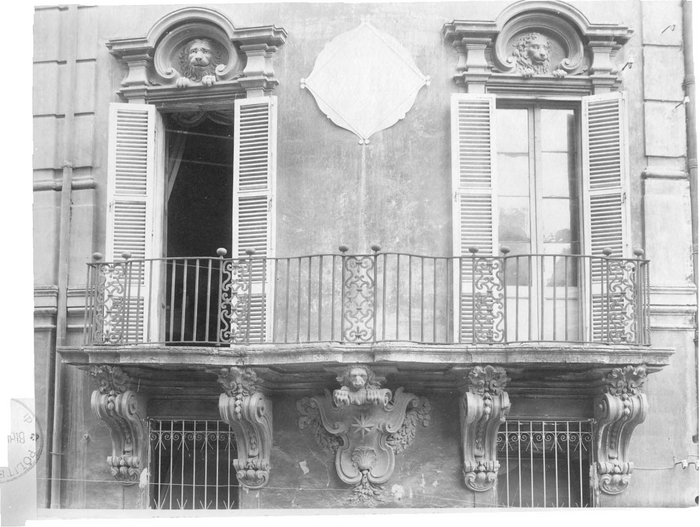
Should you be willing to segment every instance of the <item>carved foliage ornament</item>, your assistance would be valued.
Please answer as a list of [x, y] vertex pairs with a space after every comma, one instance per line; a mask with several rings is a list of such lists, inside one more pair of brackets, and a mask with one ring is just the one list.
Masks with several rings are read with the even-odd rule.
[[300, 429], [311, 427], [319, 444], [335, 452], [335, 462], [338, 475], [343, 482], [354, 486], [349, 502], [371, 506], [385, 499], [382, 486], [393, 474], [396, 454], [408, 448], [414, 439], [418, 423], [428, 426], [430, 407], [428, 400], [404, 392], [400, 387], [393, 396], [390, 390], [381, 388], [373, 372], [366, 365], [354, 365], [347, 368], [337, 379], [343, 386], [322, 397], [305, 398], [297, 402], [297, 407], [302, 416], [299, 420]]
[[261, 391], [261, 382], [253, 370], [232, 367], [222, 369], [218, 372], [219, 382], [226, 392], [220, 395], [219, 409], [222, 419], [232, 427], [237, 439], [238, 457], [233, 463], [237, 478], [244, 487], [255, 489], [265, 486], [269, 480], [270, 472], [270, 455], [272, 444], [272, 403]]
[[106, 422], [110, 429], [112, 441], [112, 455], [107, 458], [107, 462], [114, 477], [123, 484], [130, 485], [138, 482], [147, 456], [147, 438], [145, 421], [146, 413], [146, 401], [144, 397], [128, 389], [129, 379], [120, 367], [96, 366], [91, 370], [91, 374], [98, 384], [98, 389], [92, 392], [91, 407], [94, 415]]
[[510, 408], [509, 396], [504, 390], [508, 379], [504, 369], [488, 365], [474, 367], [467, 376], [467, 391], [462, 398], [460, 415], [462, 435], [464, 463], [463, 470], [466, 486], [473, 491], [482, 492], [494, 488], [500, 464], [497, 459], [497, 436], [499, 427], [505, 420]]
[[648, 403], [645, 395], [640, 390], [646, 378], [646, 365], [635, 366], [629, 365], [622, 368], [615, 368], [603, 378], [602, 394], [595, 401], [594, 414], [597, 445], [597, 458], [598, 490], [611, 495], [620, 494], [628, 487], [633, 469], [633, 464], [628, 458], [629, 445], [634, 428], [645, 420], [648, 409]]

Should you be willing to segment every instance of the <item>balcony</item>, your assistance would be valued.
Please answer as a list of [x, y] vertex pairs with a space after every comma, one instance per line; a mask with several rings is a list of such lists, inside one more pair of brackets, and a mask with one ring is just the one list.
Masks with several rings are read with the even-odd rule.
[[118, 262], [89, 263], [84, 346], [140, 346], [145, 345], [223, 347], [325, 343], [353, 344], [402, 343], [408, 345], [507, 346], [529, 344], [606, 345], [647, 346], [649, 342], [648, 261], [640, 257], [632, 259], [577, 255], [509, 255], [506, 248], [501, 256], [480, 256], [476, 250], [466, 257], [436, 257], [376, 251], [372, 254], [350, 255], [341, 245], [341, 253], [282, 258], [256, 257], [252, 251], [244, 258], [226, 258], [223, 248], [215, 258], [128, 259]]

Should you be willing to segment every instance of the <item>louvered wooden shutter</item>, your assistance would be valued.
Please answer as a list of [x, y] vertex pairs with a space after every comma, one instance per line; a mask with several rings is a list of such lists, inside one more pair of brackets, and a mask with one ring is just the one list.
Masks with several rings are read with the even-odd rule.
[[255, 249], [255, 255], [250, 266], [251, 273], [246, 276], [250, 291], [249, 310], [245, 318], [245, 341], [264, 341], [269, 333], [268, 326], [271, 321], [270, 302], [272, 285], [269, 276], [269, 267], [265, 259], [274, 257], [274, 196], [276, 157], [276, 97], [261, 97], [236, 100], [234, 143], [234, 194], [233, 257], [246, 258], [246, 250]]
[[[493, 116], [495, 108], [495, 97], [488, 95], [454, 94], [452, 98], [451, 118], [452, 134], [453, 220], [453, 256], [469, 256], [469, 247], [478, 247], [480, 256], [491, 256], [497, 254], [497, 224], [495, 196], [495, 144], [493, 134]], [[456, 265], [455, 285], [461, 280], [461, 295], [455, 290], [455, 313], [456, 317], [455, 336], [460, 342], [471, 342], [474, 328], [473, 297], [471, 286], [473, 267], [469, 258], [465, 258], [461, 267]]]
[[[617, 92], [583, 97], [583, 169], [585, 244], [587, 255], [601, 257], [605, 248], [612, 248], [612, 257], [629, 257], [629, 239], [627, 227], [628, 205], [626, 198], [628, 179], [626, 132], [626, 100], [624, 92]], [[609, 312], [611, 302], [604, 296], [608, 294], [606, 283], [602, 283], [605, 271], [599, 260], [594, 259], [589, 271], [591, 275], [592, 322], [593, 340], [608, 341], [610, 336], [606, 331], [606, 319], [614, 314]]]
[[125, 251], [131, 254], [130, 263], [115, 270], [107, 279], [108, 308], [105, 314], [105, 330], [111, 335], [107, 338], [114, 343], [130, 343], [143, 342], [145, 335], [146, 292], [150, 289], [143, 259], [153, 257], [154, 241], [154, 194], [155, 107], [151, 105], [112, 103], [110, 107], [108, 163], [108, 208], [107, 221], [106, 260], [112, 262], [122, 262]]

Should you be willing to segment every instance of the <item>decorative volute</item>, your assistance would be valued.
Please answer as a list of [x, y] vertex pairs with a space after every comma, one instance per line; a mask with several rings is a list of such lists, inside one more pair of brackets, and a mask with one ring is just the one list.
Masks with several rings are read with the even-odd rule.
[[347, 367], [337, 379], [343, 385], [331, 394], [327, 391], [324, 397], [305, 398], [297, 402], [297, 407], [302, 416], [299, 420], [300, 429], [311, 427], [319, 444], [335, 452], [335, 463], [338, 475], [343, 482], [353, 486], [353, 495], [348, 499], [352, 502], [371, 506], [385, 499], [382, 486], [393, 474], [396, 454], [406, 449], [413, 441], [418, 422], [428, 426], [430, 406], [427, 400], [404, 392], [400, 387], [393, 396], [390, 390], [381, 388], [379, 379], [367, 365], [358, 364]]
[[470, 490], [482, 492], [492, 489], [496, 483], [499, 465], [497, 458], [497, 436], [500, 425], [505, 419], [510, 409], [510, 401], [508, 395], [504, 390], [508, 379], [504, 368], [488, 366], [474, 366], [467, 376], [467, 391], [461, 399], [461, 409], [460, 414], [463, 448], [463, 471], [465, 483]]
[[267, 94], [278, 84], [271, 59], [277, 50], [286, 40], [286, 31], [273, 25], [238, 29], [223, 15], [212, 9], [201, 7], [188, 7], [171, 12], [156, 23], [145, 37], [108, 40], [107, 47], [114, 56], [126, 62], [129, 68], [119, 93], [124, 99], [135, 102], [157, 102], [175, 105], [193, 97], [204, 99], [215, 105], [228, 99], [228, 107], [232, 96], [256, 97]]
[[633, 366], [629, 365], [622, 368], [615, 368], [604, 377], [600, 396], [595, 399], [594, 416], [595, 422], [594, 427], [597, 447], [596, 454], [596, 472], [597, 480], [596, 487], [598, 491], [612, 495], [620, 494], [628, 487], [633, 469], [633, 463], [629, 460], [628, 451], [633, 430], [645, 420], [648, 409], [648, 403], [645, 395], [640, 390], [645, 381], [647, 373], [645, 365]]
[[268, 483], [270, 475], [270, 454], [272, 446], [272, 403], [261, 390], [261, 381], [252, 369], [233, 367], [221, 369], [218, 373], [220, 382], [225, 392], [219, 396], [219, 409], [222, 420], [229, 424], [236, 435], [238, 456], [233, 462], [237, 478], [242, 486], [251, 489], [261, 488]]
[[471, 93], [490, 92], [558, 92], [576, 94], [601, 93], [617, 89], [621, 81], [616, 58], [619, 50], [633, 33], [627, 27], [613, 24], [593, 24], [578, 10], [563, 2], [552, 0], [519, 2], [510, 5], [492, 22], [484, 21], [455, 20], [443, 26], [443, 37], [452, 44], [460, 56], [455, 77], [456, 84], [467, 87]]
[[112, 443], [112, 455], [107, 458], [107, 462], [115, 479], [125, 485], [131, 485], [138, 482], [148, 459], [148, 444], [147, 427], [145, 422], [147, 401], [143, 396], [130, 389], [130, 379], [121, 368], [109, 366], [93, 366], [91, 373], [99, 388], [93, 391], [91, 399], [91, 408], [95, 416], [103, 420], [110, 428]]

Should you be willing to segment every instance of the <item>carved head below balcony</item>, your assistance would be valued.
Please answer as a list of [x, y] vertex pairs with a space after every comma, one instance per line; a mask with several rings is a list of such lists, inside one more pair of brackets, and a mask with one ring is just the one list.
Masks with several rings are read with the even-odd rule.
[[223, 63], [223, 52], [213, 40], [206, 38], [196, 38], [186, 43], [181, 49], [179, 55], [179, 65], [182, 75], [177, 81], [177, 87], [185, 87], [192, 82], [200, 82], [206, 86], [212, 86], [216, 81], [216, 77], [217, 67]]
[[351, 366], [345, 369], [343, 373], [337, 377], [337, 381], [343, 386], [339, 389], [334, 391], [333, 396], [334, 401], [337, 406], [373, 404], [380, 404], [385, 406], [391, 401], [391, 391], [387, 389], [381, 389], [380, 385], [373, 371], [366, 366], [361, 364]]

